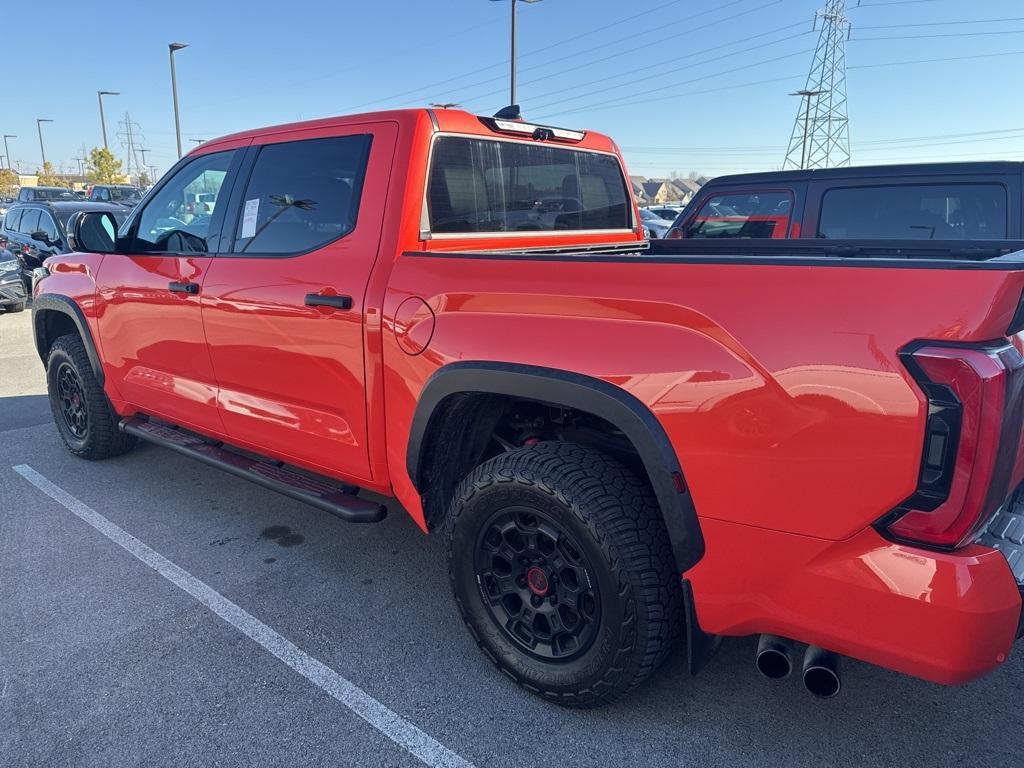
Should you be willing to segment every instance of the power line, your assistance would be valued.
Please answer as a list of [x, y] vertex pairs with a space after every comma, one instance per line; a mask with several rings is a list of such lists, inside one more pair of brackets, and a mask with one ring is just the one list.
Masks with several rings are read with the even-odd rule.
[[[461, 80], [498, 67], [502, 67], [508, 63], [508, 58], [495, 64], [483, 67], [479, 67], [474, 70], [385, 97], [379, 98], [353, 105], [351, 109], [358, 109], [367, 106], [389, 102], [413, 94], [417, 94], [436, 87]], [[555, 48], [560, 48], [570, 42], [628, 22], [635, 22], [636, 16], [635, 12], [614, 22], [586, 31], [552, 44], [520, 54], [521, 59]], [[673, 24], [692, 20], [701, 16], [716, 12], [750, 0], [733, 0], [718, 8], [701, 12], [669, 24]], [[552, 64], [588, 52], [589, 50], [519, 69], [523, 72]], [[635, 34], [617, 38], [617, 43], [650, 33], [645, 30]], [[500, 78], [493, 78], [467, 87], [472, 87], [494, 81]], [[657, 6], [654, 10], [675, 4], [679, 0]], [[668, 25], [662, 23], [662, 28]]]
[[1024, 21], [1024, 17], [1014, 17], [1010, 18], [986, 19], [928, 22], [921, 22], [881, 25], [858, 25], [857, 29], [888, 29], [939, 26], [959, 26], [975, 24], [1002, 23]]
[[961, 37], [988, 36], [996, 35], [1019, 34], [1024, 33], [1024, 30], [999, 30], [995, 31], [964, 32], [952, 33], [938, 33], [915, 35], [889, 36], [875, 36], [851, 38], [859, 42], [878, 40], [904, 40], [938, 38]]
[[[665, 70], [665, 65], [659, 62], [652, 65], [632, 69], [628, 72], [614, 78], [628, 77], [630, 81], [607, 86], [550, 102], [530, 105], [534, 109], [544, 109], [555, 104], [559, 104], [622, 88], [636, 89], [636, 74], [654, 69]], [[810, 34], [810, 30], [796, 34], [787, 36], [778, 40], [770, 41], [693, 63], [671, 68], [672, 74], [738, 55], [792, 40]], [[677, 61], [728, 48], [740, 43], [803, 25], [806, 22], [799, 22], [762, 33], [735, 40], [678, 57]], [[582, 86], [599, 82], [607, 82], [608, 78], [598, 79], [543, 93], [534, 98], [541, 99], [570, 91], [578, 91]], [[614, 57], [610, 56], [581, 66], [588, 67]], [[664, 90], [670, 85], [648, 90], [655, 91]], [[681, 84], [677, 81], [673, 86]]]
[[[560, 77], [569, 72], [590, 68], [597, 64], [610, 60], [636, 55], [635, 49], [627, 49], [596, 59], [592, 59], [572, 67], [559, 69], [556, 75], [548, 74], [522, 83], [528, 85], [544, 81], [556, 76]], [[645, 46], [649, 47], [690, 35], [732, 20], [744, 14], [734, 13], [717, 20], [654, 40], [647, 41]], [[523, 69], [522, 71], [549, 67], [553, 64], [598, 50], [602, 51], [607, 50], [607, 45], [602, 45]], [[635, 77], [637, 73], [665, 67], [664, 63], [656, 63], [648, 66], [631, 68], [628, 72], [615, 76], [617, 78], [626, 77], [634, 79], [623, 86], [635, 87]], [[765, 36], [772, 32], [764, 32], [708, 49], [701, 52], [706, 52], [728, 47], [743, 42]], [[464, 102], [470, 102], [504, 92], [499, 90], [462, 98]], [[743, 13], [748, 14], [779, 4], [780, 0], [770, 0]], [[575, 89], [577, 85], [534, 96], [534, 98], [544, 98], [553, 94]], [[645, 31], [617, 39], [616, 43], [650, 34]], [[778, 28], [784, 30], [805, 24], [804, 21]], [[691, 20], [712, 11], [708, 11], [673, 23]], [[699, 54], [699, 52], [684, 55], [678, 58], [685, 59]], [[475, 84], [463, 87], [473, 87]], [[592, 83], [597, 81], [587, 81]]]
[[[757, 85], [794, 81], [802, 75], [794, 75], [712, 88], [702, 90], [668, 94], [658, 97], [623, 101], [619, 100], [605, 101], [539, 116], [537, 119], [546, 120], [566, 115], [613, 108], [643, 105], [660, 102], [667, 96], [677, 97], [751, 87]], [[849, 70], [892, 67], [946, 62], [1020, 55], [1024, 54], [1024, 50], [993, 53], [943, 57], [847, 66]], [[714, 77], [721, 73], [706, 76]], [[810, 51], [798, 52], [805, 53]]]

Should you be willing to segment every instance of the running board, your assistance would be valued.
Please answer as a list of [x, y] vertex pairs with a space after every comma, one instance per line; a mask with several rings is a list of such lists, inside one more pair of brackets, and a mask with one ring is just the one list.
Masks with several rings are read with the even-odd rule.
[[211, 442], [200, 436], [185, 430], [136, 417], [120, 421], [119, 427], [122, 431], [144, 440], [169, 449], [327, 512], [349, 522], [368, 523], [381, 521], [386, 515], [386, 506], [356, 497], [350, 487], [344, 487], [325, 478], [316, 477], [291, 470], [272, 460], [250, 458], [221, 443]]

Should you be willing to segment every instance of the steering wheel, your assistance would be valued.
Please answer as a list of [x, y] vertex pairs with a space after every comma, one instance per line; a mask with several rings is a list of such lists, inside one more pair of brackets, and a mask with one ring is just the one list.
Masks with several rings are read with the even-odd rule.
[[172, 252], [187, 252], [202, 253], [207, 251], [207, 245], [204, 239], [183, 230], [175, 229], [162, 236], [157, 242], [161, 250]]

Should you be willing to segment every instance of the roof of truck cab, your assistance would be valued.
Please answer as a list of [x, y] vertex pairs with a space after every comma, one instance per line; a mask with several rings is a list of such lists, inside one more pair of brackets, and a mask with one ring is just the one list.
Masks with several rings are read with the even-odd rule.
[[[488, 117], [475, 115], [459, 109], [425, 108], [409, 108], [321, 118], [317, 119], [269, 126], [238, 132], [207, 141], [195, 148], [188, 154], [203, 154], [216, 145], [237, 140], [305, 130], [312, 130], [366, 123], [392, 121], [412, 126], [419, 120], [428, 119], [434, 123], [437, 132], [469, 134], [510, 138], [505, 134], [492, 130], [480, 119]], [[584, 137], [580, 142], [551, 141], [549, 145], [581, 148], [609, 152], [617, 152], [617, 147], [607, 135], [587, 130]], [[527, 114], [522, 121], [546, 126], [542, 121], [531, 121]], [[561, 126], [556, 127], [583, 130], [573, 126]], [[520, 140], [529, 140], [526, 136]]]
[[978, 162], [921, 163], [917, 164], [882, 165], [749, 173], [718, 176], [709, 181], [707, 185], [776, 183], [873, 177], [887, 178], [933, 176], [1019, 174], [1024, 164], [1018, 161], [985, 161]]

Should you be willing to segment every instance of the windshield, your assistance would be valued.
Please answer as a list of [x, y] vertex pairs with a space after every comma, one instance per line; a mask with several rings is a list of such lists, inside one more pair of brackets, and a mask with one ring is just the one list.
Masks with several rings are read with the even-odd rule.
[[70, 190], [63, 189], [35, 188], [32, 193], [34, 200], [76, 200], [76, 194]]
[[134, 188], [123, 188], [113, 187], [109, 189], [112, 201], [125, 202], [137, 202], [141, 200], [141, 194], [139, 190]]

